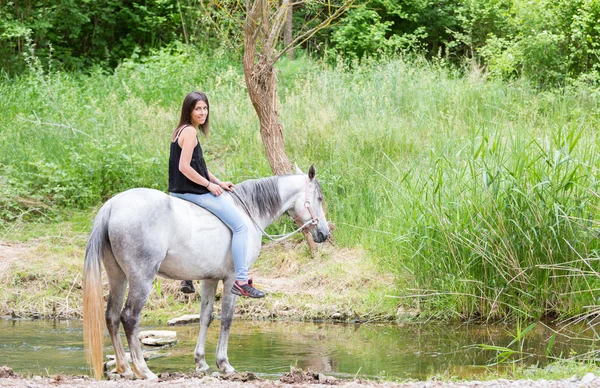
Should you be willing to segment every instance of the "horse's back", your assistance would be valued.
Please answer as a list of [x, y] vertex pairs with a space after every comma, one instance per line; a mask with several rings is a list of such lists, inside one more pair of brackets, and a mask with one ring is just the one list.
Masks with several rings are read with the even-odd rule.
[[134, 188], [118, 194], [110, 200], [104, 205], [110, 207], [110, 211], [109, 230], [115, 231], [125, 231], [132, 232], [135, 228], [139, 232], [143, 232], [148, 227], [153, 228], [168, 220], [172, 212], [172, 202], [169, 196], [162, 192], [157, 190], [144, 188]]

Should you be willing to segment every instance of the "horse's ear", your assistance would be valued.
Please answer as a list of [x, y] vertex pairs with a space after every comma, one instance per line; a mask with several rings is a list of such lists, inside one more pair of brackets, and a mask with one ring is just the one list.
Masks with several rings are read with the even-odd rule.
[[294, 163], [295, 169], [296, 174], [302, 174], [302, 175], [304, 174], [302, 170], [300, 169], [296, 163]]
[[309, 169], [308, 174], [309, 179], [312, 180], [314, 179], [316, 174], [316, 170], [314, 166], [314, 164], [313, 163]]

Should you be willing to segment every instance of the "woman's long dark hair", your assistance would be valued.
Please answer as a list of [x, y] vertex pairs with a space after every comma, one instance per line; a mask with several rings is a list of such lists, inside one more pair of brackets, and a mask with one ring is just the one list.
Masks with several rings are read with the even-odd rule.
[[187, 125], [192, 125], [191, 118], [191, 114], [195, 107], [198, 101], [205, 101], [208, 110], [205, 122], [200, 125], [200, 130], [205, 136], [208, 135], [209, 129], [209, 121], [210, 111], [209, 102], [207, 96], [203, 92], [199, 92], [195, 91], [188, 94], [185, 98], [182, 105], [180, 120], [178, 125], [174, 131], [172, 137], [172, 141], [174, 141], [177, 135], [176, 135], [181, 128]]

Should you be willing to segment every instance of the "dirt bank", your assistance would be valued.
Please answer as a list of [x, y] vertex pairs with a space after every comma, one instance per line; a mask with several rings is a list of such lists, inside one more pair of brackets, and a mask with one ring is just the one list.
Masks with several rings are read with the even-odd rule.
[[[25, 388], [42, 387], [53, 387], [60, 386], [72, 388], [77, 387], [99, 387], [104, 388], [117, 387], [121, 388], [138, 387], [168, 388], [173, 387], [195, 387], [200, 386], [210, 388], [248, 388], [271, 387], [275, 388], [284, 387], [309, 387], [313, 388], [324, 387], [332, 387], [332, 385], [313, 383], [284, 383], [280, 381], [265, 381], [245, 382], [225, 381], [214, 379], [200, 379], [196, 378], [188, 379], [179, 379], [152, 383], [144, 381], [92, 381], [74, 377], [59, 377], [61, 378], [18, 379], [0, 379], [0, 386], [5, 387]], [[600, 382], [595, 381], [589, 384], [583, 384], [579, 381], [558, 380], [554, 381], [540, 380], [535, 381], [529, 380], [494, 380], [490, 381], [448, 382], [429, 381], [425, 382], [393, 383], [384, 383], [368, 381], [345, 381], [335, 386], [342, 388], [431, 388], [457, 388], [461, 387], [480, 388], [511, 387], [552, 388], [567, 388], [600, 387]]]
[[[305, 242], [292, 240], [281, 244], [266, 244], [257, 263], [251, 272], [256, 284], [267, 293], [267, 297], [259, 301], [240, 299], [236, 306], [236, 314], [252, 319], [310, 320], [369, 322], [394, 320], [398, 311], [398, 300], [389, 296], [394, 294], [394, 280], [392, 276], [381, 272], [373, 261], [364, 251], [338, 248], [329, 243], [323, 244], [314, 258], [307, 256]], [[0, 242], [0, 316], [8, 316], [67, 319], [81, 317], [82, 285], [82, 271], [87, 233], [70, 233], [66, 227], [64, 234], [34, 239], [23, 242]], [[198, 294], [190, 296], [180, 293], [178, 281], [157, 278], [154, 289], [143, 311], [143, 319], [165, 321], [175, 316], [197, 312], [200, 298]], [[107, 293], [107, 280], [103, 271], [105, 294]], [[220, 303], [216, 303], [215, 313], [220, 315]]]
[[0, 387], [44, 387], [48, 386], [81, 387], [153, 387], [157, 388], [178, 387], [195, 387], [200, 385], [211, 388], [244, 388], [267, 387], [277, 388], [282, 387], [326, 387], [357, 388], [361, 387], [372, 388], [433, 388], [484, 387], [488, 388], [501, 387], [562, 388], [600, 387], [600, 378], [590, 373], [581, 378], [573, 377], [567, 380], [506, 380], [502, 379], [486, 381], [452, 382], [435, 381], [396, 383], [359, 380], [340, 380], [320, 374], [307, 371], [295, 370], [285, 374], [278, 380], [262, 380], [255, 375], [246, 373], [227, 376], [187, 376], [182, 374], [162, 375], [158, 382], [152, 382], [137, 380], [113, 380], [97, 381], [85, 376], [67, 376], [61, 375], [43, 378], [39, 376], [25, 379], [14, 373], [9, 367], [1, 367], [0, 372]]

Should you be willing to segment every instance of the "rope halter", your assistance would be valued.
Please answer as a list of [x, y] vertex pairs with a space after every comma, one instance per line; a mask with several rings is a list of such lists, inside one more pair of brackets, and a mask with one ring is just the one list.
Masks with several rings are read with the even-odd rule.
[[[320, 216], [318, 218], [315, 212], [309, 199], [309, 189], [310, 181], [307, 176], [305, 183], [305, 197], [304, 208], [299, 212], [294, 220], [300, 225], [303, 224], [300, 230], [306, 229], [309, 231], [318, 224], [319, 220], [325, 216], [324, 213]], [[311, 219], [304, 224], [302, 220], [302, 216], [307, 209], [311, 216]]]

